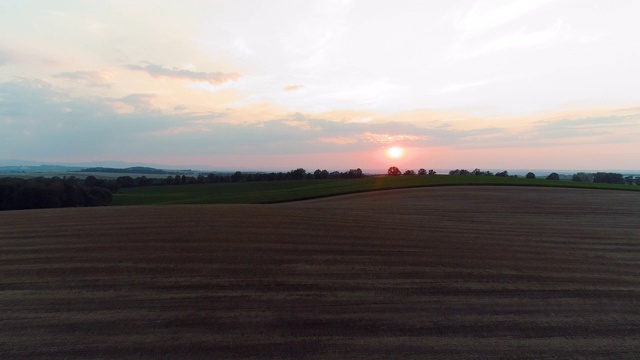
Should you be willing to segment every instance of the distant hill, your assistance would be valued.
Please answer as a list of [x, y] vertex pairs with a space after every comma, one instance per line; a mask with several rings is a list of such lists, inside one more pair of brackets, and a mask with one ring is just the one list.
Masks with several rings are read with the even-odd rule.
[[80, 170], [80, 167], [69, 166], [53, 165], [40, 165], [36, 166], [30, 165], [22, 165], [18, 166], [0, 166], [0, 173], [34, 173], [57, 172], [63, 172], [76, 171]]
[[148, 167], [135, 166], [137, 167], [120, 168], [100, 167], [83, 168], [79, 172], [105, 173], [124, 173], [147, 174], [167, 174], [179, 172], [191, 172], [191, 170], [187, 170], [175, 171], [169, 172], [165, 170]]

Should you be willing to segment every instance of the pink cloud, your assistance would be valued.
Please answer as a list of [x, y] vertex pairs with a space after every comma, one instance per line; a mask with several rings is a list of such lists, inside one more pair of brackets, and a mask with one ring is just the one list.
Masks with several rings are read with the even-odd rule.
[[411, 141], [423, 141], [427, 139], [427, 136], [423, 136], [404, 134], [393, 135], [387, 134], [377, 134], [368, 132], [358, 136], [368, 142], [376, 143], [381, 144], [389, 144], [397, 142]]
[[305, 85], [297, 84], [295, 85], [290, 85], [285, 87], [284, 90], [287, 91], [293, 91], [301, 89]]
[[198, 72], [176, 68], [168, 68], [158, 65], [146, 63], [136, 65], [134, 64], [126, 65], [125, 67], [132, 70], [141, 71], [145, 72], [154, 77], [165, 77], [182, 79], [196, 81], [205, 81], [212, 85], [219, 85], [230, 81], [234, 81], [239, 79], [242, 75], [235, 73], [211, 72]]
[[353, 138], [347, 137], [332, 137], [328, 138], [322, 138], [318, 140], [321, 142], [328, 143], [332, 143], [336, 144], [343, 145], [349, 144], [358, 142], [356, 141], [358, 140]]

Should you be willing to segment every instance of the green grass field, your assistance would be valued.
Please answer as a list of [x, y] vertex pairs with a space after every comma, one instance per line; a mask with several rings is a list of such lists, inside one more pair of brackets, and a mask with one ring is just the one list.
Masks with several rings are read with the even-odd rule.
[[584, 183], [568, 181], [551, 181], [543, 179], [531, 179], [488, 176], [437, 176], [377, 176], [358, 179], [302, 180], [294, 181], [274, 181], [181, 185], [141, 187], [121, 189], [114, 197], [114, 205], [150, 205], [173, 204], [246, 204], [275, 203], [309, 199], [371, 191], [417, 187], [434, 186], [479, 185], [534, 186], [624, 190], [639, 191], [640, 186]]

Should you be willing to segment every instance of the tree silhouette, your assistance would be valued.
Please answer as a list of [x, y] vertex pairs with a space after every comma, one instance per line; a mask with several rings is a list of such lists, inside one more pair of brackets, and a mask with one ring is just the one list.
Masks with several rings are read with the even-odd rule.
[[546, 179], [549, 180], [560, 180], [559, 174], [558, 174], [554, 172], [552, 172], [552, 173], [548, 175]]
[[401, 175], [401, 172], [397, 167], [393, 166], [388, 169], [388, 175], [397, 176], [397, 175]]

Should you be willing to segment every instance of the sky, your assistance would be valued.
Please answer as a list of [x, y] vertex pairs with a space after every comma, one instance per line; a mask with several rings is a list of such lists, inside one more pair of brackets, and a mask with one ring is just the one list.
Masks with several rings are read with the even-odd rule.
[[[369, 0], [337, 1], [256, 0], [200, 1], [66, 1], [0, 0], [0, 158], [51, 163], [122, 161], [134, 164], [161, 164], [188, 168], [215, 169], [289, 170], [301, 167], [310, 170], [386, 169], [394, 165], [402, 169], [574, 169], [579, 170], [640, 169], [640, 40], [640, 2], [633, 0], [447, 1]], [[391, 160], [385, 152], [391, 146], [403, 147], [405, 155]]]

